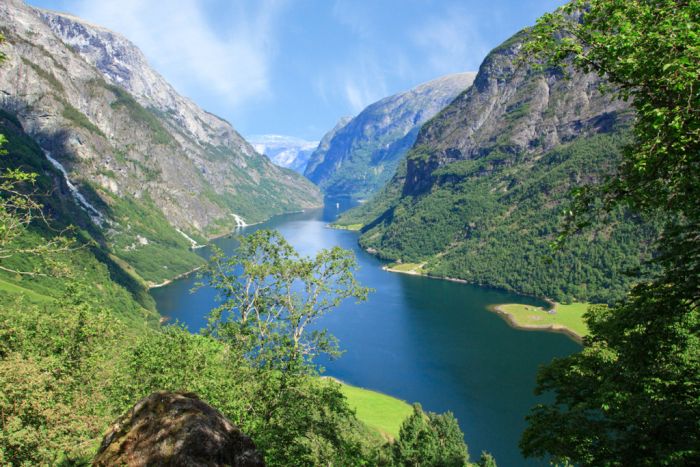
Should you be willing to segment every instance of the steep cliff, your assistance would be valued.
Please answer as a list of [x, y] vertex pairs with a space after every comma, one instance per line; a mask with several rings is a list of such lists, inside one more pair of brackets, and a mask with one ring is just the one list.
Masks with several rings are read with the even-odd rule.
[[309, 159], [304, 173], [307, 174], [315, 172], [318, 166], [324, 163], [325, 157], [328, 153], [332, 141], [336, 134], [344, 128], [347, 124], [353, 120], [353, 117], [349, 116], [345, 116], [340, 118], [334, 127], [323, 136], [316, 149], [312, 154]]
[[391, 181], [373, 201], [342, 217], [340, 224], [363, 224], [361, 245], [388, 259], [421, 264], [421, 271], [438, 276], [447, 276], [562, 300], [610, 301], [622, 297], [633, 279], [624, 273], [639, 266], [641, 259], [649, 254], [648, 243], [653, 226], [639, 222], [621, 211], [611, 214], [607, 220], [612, 228], [571, 239], [563, 251], [553, 255], [549, 245], [556, 235], [562, 209], [567, 205], [571, 188], [613, 173], [619, 159], [620, 149], [629, 136], [626, 130], [632, 116], [626, 104], [600, 93], [601, 80], [594, 74], [569, 74], [557, 69], [538, 70], [519, 59], [524, 33], [518, 34], [488, 54], [472, 86], [422, 128], [414, 145]]
[[243, 222], [256, 222], [278, 213], [320, 205], [319, 191], [303, 177], [274, 165], [245, 142], [228, 123], [204, 111], [180, 95], [148, 66], [141, 52], [126, 39], [107, 30], [64, 15], [34, 9], [17, 0], [10, 0], [0, 4], [0, 26], [8, 40], [3, 49], [9, 57], [0, 74], [0, 111], [17, 121], [23, 132], [33, 138], [84, 200], [83, 208], [92, 210], [93, 223], [100, 229], [110, 252], [133, 267], [140, 276], [151, 282], [158, 282], [189, 269], [200, 260], [186, 249], [208, 236], [222, 233]]
[[413, 144], [421, 125], [450, 103], [454, 98], [470, 86], [474, 78], [474, 73], [460, 73], [443, 77], [420, 85], [406, 92], [385, 98], [369, 106], [356, 117], [339, 128], [335, 128], [324, 139], [328, 141], [328, 146], [320, 145], [311, 157], [305, 175], [320, 186], [325, 193], [332, 196], [347, 195], [358, 197], [366, 197], [379, 189], [392, 177], [399, 162]]

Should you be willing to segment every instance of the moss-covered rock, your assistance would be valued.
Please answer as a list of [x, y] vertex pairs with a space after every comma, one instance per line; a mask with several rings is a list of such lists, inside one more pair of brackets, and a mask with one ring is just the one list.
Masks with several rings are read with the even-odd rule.
[[251, 439], [217, 410], [203, 402], [193, 393], [156, 392], [140, 401], [110, 427], [103, 440], [93, 464], [97, 466], [127, 465], [132, 466], [162, 465], [173, 466], [263, 466], [264, 462]]

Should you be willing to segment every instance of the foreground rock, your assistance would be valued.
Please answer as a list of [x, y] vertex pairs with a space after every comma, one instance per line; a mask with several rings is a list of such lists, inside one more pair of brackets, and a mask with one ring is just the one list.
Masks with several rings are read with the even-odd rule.
[[105, 436], [93, 464], [97, 466], [125, 465], [132, 466], [162, 465], [175, 466], [232, 466], [251, 467], [264, 465], [262, 457], [256, 450], [254, 443], [218, 411], [200, 400], [194, 393], [156, 392], [140, 401], [111, 427]]

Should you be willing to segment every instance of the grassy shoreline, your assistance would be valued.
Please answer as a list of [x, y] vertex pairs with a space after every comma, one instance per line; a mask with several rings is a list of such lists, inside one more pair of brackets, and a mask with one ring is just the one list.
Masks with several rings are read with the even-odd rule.
[[412, 413], [412, 406], [405, 401], [383, 393], [351, 385], [332, 377], [325, 376], [321, 378], [331, 380], [341, 385], [341, 390], [359, 420], [387, 441], [398, 439], [401, 423]]
[[364, 224], [352, 224], [342, 225], [330, 223], [326, 225], [332, 229], [341, 230], [356, 231], [360, 231]]
[[[589, 334], [583, 315], [590, 304], [578, 302], [566, 305], [545, 299], [551, 306], [551, 310], [544, 310], [543, 308], [520, 304], [499, 304], [488, 306], [489, 310], [497, 313], [513, 328], [530, 331], [543, 331], [563, 333], [578, 343], [582, 343], [583, 338]], [[430, 276], [423, 269], [425, 263], [397, 263], [381, 267], [385, 271], [451, 281], [461, 283], [470, 283], [466, 280], [454, 278]]]
[[519, 304], [499, 304], [488, 307], [489, 310], [495, 312], [505, 319], [508, 324], [517, 329], [525, 330], [557, 332], [565, 334], [578, 343], [582, 343], [583, 337], [588, 335], [589, 331], [583, 317], [590, 303], [574, 303], [566, 305], [555, 302], [552, 310], [545, 310], [541, 307]]

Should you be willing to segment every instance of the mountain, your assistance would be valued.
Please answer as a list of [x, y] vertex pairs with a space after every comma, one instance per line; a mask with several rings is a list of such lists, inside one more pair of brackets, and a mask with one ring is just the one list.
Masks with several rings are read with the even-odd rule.
[[311, 173], [316, 171], [319, 165], [323, 164], [325, 160], [325, 156], [328, 152], [332, 141], [336, 134], [346, 126], [349, 122], [353, 120], [353, 117], [349, 116], [343, 116], [339, 120], [333, 128], [323, 136], [316, 149], [308, 161], [305, 171], [306, 174]]
[[98, 233], [105, 249], [139, 277], [151, 283], [162, 282], [201, 263], [201, 259], [187, 249], [211, 236], [223, 234], [241, 224], [261, 221], [275, 214], [317, 206], [322, 202], [319, 190], [300, 175], [276, 166], [259, 154], [226, 121], [208, 113], [178, 93], [148, 65], [142, 53], [124, 37], [73, 17], [30, 7], [19, 0], [7, 0], [0, 5], [0, 26], [8, 42], [2, 47], [8, 57], [0, 74], [0, 109], [2, 117], [20, 133], [36, 141], [35, 154], [24, 162], [35, 170], [51, 174], [61, 188], [55, 193], [74, 196], [93, 219], [80, 227]]
[[606, 220], [609, 228], [572, 237], [561, 251], [553, 253], [549, 246], [557, 237], [561, 211], [570, 203], [570, 189], [614, 173], [622, 147], [631, 137], [628, 130], [633, 115], [627, 104], [600, 93], [601, 80], [594, 74], [581, 74], [570, 70], [540, 69], [519, 61], [525, 32], [521, 32], [491, 52], [482, 64], [472, 86], [423, 127], [410, 151], [387, 186], [370, 202], [343, 216], [338, 223], [362, 228], [361, 244], [368, 250], [393, 261], [415, 264], [415, 270], [435, 276], [459, 278], [472, 282], [565, 301], [572, 300], [607, 302], [623, 297], [634, 278], [626, 274], [651, 254], [649, 243], [655, 229], [653, 222], [644, 222], [621, 210], [610, 214]]
[[413, 144], [421, 126], [471, 85], [475, 73], [460, 73], [442, 77], [420, 85], [406, 92], [385, 98], [369, 106], [353, 119], [332, 130], [324, 139], [328, 145], [321, 144], [311, 157], [305, 175], [319, 186], [329, 196], [347, 195], [360, 198], [366, 197], [377, 191], [392, 177], [399, 162]]
[[303, 174], [311, 155], [318, 146], [319, 141], [308, 141], [295, 137], [279, 135], [257, 135], [246, 138], [258, 153], [268, 156], [273, 163], [279, 166], [294, 170], [295, 172]]

